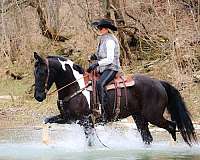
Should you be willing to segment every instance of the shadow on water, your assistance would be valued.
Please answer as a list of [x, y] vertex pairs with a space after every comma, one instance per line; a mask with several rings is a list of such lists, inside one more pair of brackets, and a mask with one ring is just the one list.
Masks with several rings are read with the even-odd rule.
[[76, 125], [53, 125], [47, 130], [46, 140], [47, 138], [46, 144], [43, 143], [44, 137], [44, 131], [41, 127], [37, 127], [5, 129], [0, 129], [0, 160], [30, 160], [34, 159], [49, 160], [101, 160], [109, 160], [162, 160], [200, 160], [200, 145], [195, 145], [191, 148], [189, 147], [181, 141], [180, 136], [178, 139], [178, 143], [172, 143], [169, 134], [164, 131], [152, 131], [154, 139], [154, 143], [150, 146], [147, 146], [142, 143], [140, 136], [134, 127], [126, 126], [112, 126], [114, 125], [106, 126], [98, 126], [96, 129], [98, 135], [103, 143], [110, 147], [110, 149], [103, 147], [99, 142], [97, 138], [95, 138], [95, 147], [87, 147], [84, 136], [83, 130], [80, 126]]

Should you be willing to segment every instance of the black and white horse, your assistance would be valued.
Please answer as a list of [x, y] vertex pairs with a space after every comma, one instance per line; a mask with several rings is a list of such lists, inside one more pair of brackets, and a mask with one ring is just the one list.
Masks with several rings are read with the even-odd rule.
[[[127, 88], [127, 107], [126, 104], [126, 100], [125, 96], [121, 96], [120, 112], [117, 118], [120, 119], [132, 116], [135, 122], [144, 142], [150, 144], [153, 140], [148, 127], [149, 122], [159, 127], [167, 130], [176, 142], [176, 126], [177, 126], [185, 142], [190, 145], [192, 142], [197, 140], [194, 128], [188, 111], [178, 90], [165, 81], [161, 81], [142, 75], [135, 75], [133, 78], [135, 82], [134, 86]], [[92, 113], [91, 106], [90, 92], [84, 89], [86, 86], [83, 78], [84, 74], [84, 69], [75, 64], [71, 60], [58, 56], [49, 56], [44, 59], [36, 53], [34, 53], [35, 61], [35, 92], [34, 96], [37, 101], [43, 101], [46, 97], [48, 91], [54, 82], [58, 91], [58, 107], [60, 114], [46, 119], [45, 123], [70, 123], [79, 120], [79, 124], [83, 126], [87, 138], [90, 138], [93, 133], [93, 129], [94, 125], [91, 116]], [[115, 90], [108, 90], [110, 108], [105, 109], [111, 121], [115, 115], [113, 111], [115, 96]], [[166, 107], [171, 116], [171, 121], [164, 119], [163, 114]], [[122, 93], [125, 93], [124, 89], [122, 89]]]

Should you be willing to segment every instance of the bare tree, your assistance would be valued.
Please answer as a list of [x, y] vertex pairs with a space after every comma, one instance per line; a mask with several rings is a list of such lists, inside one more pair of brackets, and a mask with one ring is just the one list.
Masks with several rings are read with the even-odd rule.
[[[65, 42], [63, 41], [68, 40], [68, 38], [58, 34], [58, 32], [57, 34], [59, 23], [58, 16], [59, 10], [58, 12], [59, 5], [59, 1], [51, 0], [49, 3], [50, 3], [50, 15], [51, 16], [53, 17], [50, 17], [50, 24], [52, 25], [52, 28], [48, 27], [47, 25], [47, 21], [41, 6], [39, 0], [31, 1], [29, 5], [35, 8], [38, 14], [39, 18], [39, 26], [42, 32], [42, 36], [43, 35], [49, 39], [57, 41]], [[54, 6], [55, 8], [55, 12], [53, 8], [53, 7]], [[52, 2], [51, 4], [50, 2]]]
[[123, 29], [126, 23], [122, 13], [121, 8], [120, 1], [118, 0], [100, 0], [103, 5], [102, 5], [104, 12], [104, 16], [105, 18], [112, 19], [115, 23], [118, 28], [118, 35], [120, 42], [123, 53], [123, 58], [122, 56], [123, 61], [127, 64], [130, 64], [131, 60], [131, 51], [128, 44], [127, 40], [127, 36]]
[[110, 19], [111, 18], [110, 5], [110, 0], [99, 0], [101, 4], [103, 11], [103, 13], [104, 17]]
[[49, 15], [50, 26], [52, 29], [54, 33], [58, 33], [59, 29], [59, 10], [61, 3], [61, 1], [59, 0], [48, 0], [47, 3], [47, 8]]

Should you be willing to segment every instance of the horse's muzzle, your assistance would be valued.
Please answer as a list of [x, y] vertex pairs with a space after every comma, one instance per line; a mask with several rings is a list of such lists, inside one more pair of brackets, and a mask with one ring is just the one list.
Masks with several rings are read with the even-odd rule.
[[39, 93], [35, 92], [34, 96], [37, 101], [42, 102], [46, 97], [46, 93]]

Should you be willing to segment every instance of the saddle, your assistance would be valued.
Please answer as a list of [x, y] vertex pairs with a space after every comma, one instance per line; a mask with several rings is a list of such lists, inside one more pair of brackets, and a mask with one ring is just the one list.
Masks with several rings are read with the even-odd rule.
[[[118, 88], [122, 88], [129, 87], [133, 86], [135, 83], [131, 75], [127, 75], [125, 76], [120, 73], [117, 73], [114, 79], [115, 80], [113, 80], [110, 82], [109, 83], [106, 87], [107, 91], [108, 90], [116, 89], [116, 87]], [[100, 77], [100, 75], [99, 74], [95, 72], [96, 73], [85, 73], [89, 76], [84, 76], [85, 78], [84, 77], [85, 84], [88, 84], [90, 80], [91, 81], [97, 81]], [[89, 91], [93, 91], [92, 86], [88, 86], [87, 89]]]
[[[131, 75], [125, 76], [120, 73], [117, 73], [113, 81], [110, 82], [106, 87], [107, 90], [115, 90], [115, 101], [114, 106], [113, 113], [115, 116], [111, 119], [114, 121], [116, 121], [118, 116], [120, 112], [120, 98], [122, 95], [122, 90], [121, 92], [122, 87], [124, 90], [124, 94], [126, 101], [126, 107], [127, 105], [127, 87], [130, 87], [134, 85], [135, 83]], [[89, 82], [92, 82], [92, 85], [88, 85], [87, 90], [91, 92], [92, 96], [92, 106], [93, 115], [97, 115], [94, 117], [99, 117], [101, 114], [101, 109], [99, 104], [98, 95], [96, 89], [96, 82], [100, 77], [100, 75], [95, 71], [91, 72], [93, 73], [85, 73], [89, 75], [87, 76], [83, 76], [87, 78], [83, 79], [85, 80], [85, 84], [89, 84]]]

